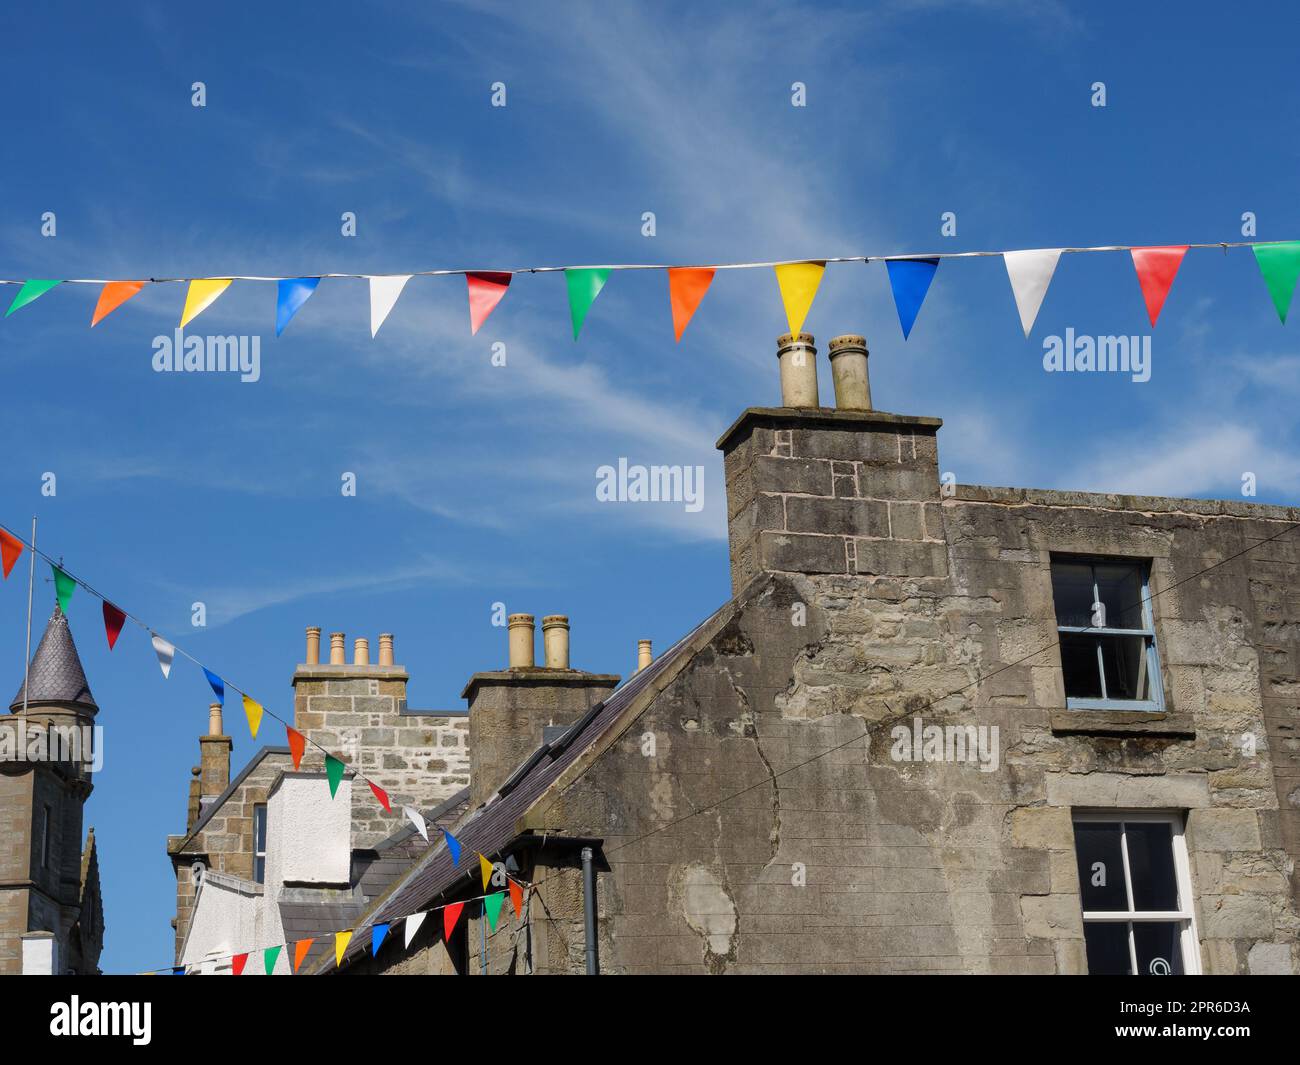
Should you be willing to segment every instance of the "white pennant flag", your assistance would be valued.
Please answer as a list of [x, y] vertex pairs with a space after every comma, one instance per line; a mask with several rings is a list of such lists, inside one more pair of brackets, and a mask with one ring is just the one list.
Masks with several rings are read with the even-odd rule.
[[412, 275], [397, 275], [399, 276], [370, 277], [370, 298], [372, 338], [377, 335], [378, 330], [394, 307], [405, 285]]
[[174, 646], [157, 634], [152, 634], [152, 643], [158, 658], [159, 665], [166, 680], [169, 676], [175, 652]]
[[422, 925], [429, 911], [425, 911], [410, 915], [405, 920], [405, 947], [409, 948], [418, 931]]
[[429, 840], [426, 823], [422, 815], [415, 808], [408, 806], [404, 806], [403, 811], [427, 844]]
[[1029, 336], [1061, 255], [1061, 249], [1038, 249], [1004, 252], [1004, 259], [1015, 298], [1025, 336]]

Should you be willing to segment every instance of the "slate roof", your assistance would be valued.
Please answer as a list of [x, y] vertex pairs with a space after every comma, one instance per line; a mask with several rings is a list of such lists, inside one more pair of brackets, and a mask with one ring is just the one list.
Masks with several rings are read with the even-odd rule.
[[342, 964], [370, 951], [371, 925], [391, 921], [427, 909], [464, 879], [468, 883], [479, 876], [475, 852], [495, 856], [517, 837], [516, 824], [556, 780], [586, 751], [612, 729], [637, 698], [666, 674], [674, 674], [690, 660], [699, 637], [721, 627], [736, 607], [734, 598], [695, 628], [649, 666], [635, 674], [606, 700], [597, 704], [556, 742], [543, 744], [512, 775], [493, 798], [481, 806], [453, 831], [463, 850], [460, 867], [454, 866], [444, 840], [437, 840], [411, 872], [358, 923]]
[[[90, 691], [83, 667], [74, 643], [66, 617], [56, 605], [31, 661], [28, 673], [28, 705], [49, 704], [74, 704], [97, 713], [98, 707]], [[21, 678], [16, 695], [10, 706], [10, 711], [20, 711], [23, 704], [24, 686]]]

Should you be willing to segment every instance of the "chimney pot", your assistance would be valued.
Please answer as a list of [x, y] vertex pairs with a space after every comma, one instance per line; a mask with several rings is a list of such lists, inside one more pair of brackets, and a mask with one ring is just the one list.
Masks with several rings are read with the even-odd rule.
[[524, 613], [508, 615], [509, 668], [514, 669], [535, 667], [535, 619], [533, 615]]
[[797, 335], [785, 334], [777, 338], [782, 398], [782, 406], [794, 408], [817, 408], [819, 404], [814, 338], [811, 334], [801, 333]]
[[354, 642], [354, 651], [353, 664], [359, 666], [367, 666], [370, 664], [369, 655], [369, 645], [368, 638], [356, 638]]
[[638, 641], [637, 672], [652, 664], [652, 641], [648, 639], [643, 639]]
[[209, 722], [208, 735], [213, 736], [223, 735], [223, 727], [222, 704], [214, 702], [210, 704], [209, 713]]
[[318, 665], [320, 658], [320, 641], [321, 629], [317, 625], [306, 628], [306, 665]]
[[834, 338], [829, 342], [828, 353], [831, 366], [837, 409], [868, 411], [872, 409], [868, 371], [868, 350], [864, 336], [859, 335], [842, 335]]
[[341, 665], [346, 664], [345, 633], [341, 632], [335, 632], [330, 634], [330, 655], [329, 664], [334, 665]]
[[544, 617], [542, 621], [545, 667], [553, 669], [570, 669], [569, 640], [569, 618], [564, 615], [550, 615]]
[[381, 666], [394, 666], [394, 647], [393, 643], [394, 639], [393, 634], [389, 633], [380, 633], [379, 638], [378, 664]]

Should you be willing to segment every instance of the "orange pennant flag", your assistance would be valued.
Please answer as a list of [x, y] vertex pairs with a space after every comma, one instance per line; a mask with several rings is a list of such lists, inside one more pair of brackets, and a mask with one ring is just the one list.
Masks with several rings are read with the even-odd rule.
[[714, 268], [669, 268], [668, 274], [670, 301], [676, 339], [679, 343], [684, 331], [707, 291], [714, 277], [715, 272]]
[[523, 891], [521, 886], [514, 880], [510, 878], [509, 883], [510, 898], [518, 920], [522, 915], [523, 895]]
[[92, 328], [104, 318], [141, 291], [145, 283], [144, 281], [115, 281], [105, 283], [102, 289], [95, 308], [91, 324]]
[[305, 736], [291, 727], [286, 726], [287, 737], [293, 760], [294, 770], [298, 770], [305, 751]]
[[294, 964], [294, 972], [296, 973], [314, 941], [314, 937], [298, 940], [295, 945]]
[[0, 529], [0, 561], [3, 571], [3, 576], [6, 580], [21, 553], [23, 548], [22, 542], [4, 530]]
[[452, 932], [456, 925], [464, 906], [463, 901], [446, 906], [444, 909], [444, 935], [446, 939], [449, 939]]

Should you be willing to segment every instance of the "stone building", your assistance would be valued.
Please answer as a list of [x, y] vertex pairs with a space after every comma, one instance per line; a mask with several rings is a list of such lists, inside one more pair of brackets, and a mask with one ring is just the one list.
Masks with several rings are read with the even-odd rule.
[[[813, 339], [805, 334], [779, 341], [783, 406], [746, 409], [723, 435], [733, 597], [659, 658], [616, 689], [612, 678], [555, 668], [532, 666], [532, 618], [512, 618], [510, 670], [477, 676], [468, 684], [472, 802], [452, 828], [465, 853], [458, 866], [439, 839], [376, 900], [359, 922], [342, 966], [346, 972], [729, 973], [1300, 973], [1300, 770], [1300, 602], [1295, 507], [961, 485], [940, 471], [937, 419], [873, 410], [862, 337], [831, 341], [836, 408], [819, 407]], [[523, 918], [483, 928], [476, 851], [531, 888]], [[469, 904], [451, 942], [441, 943], [441, 921], [427, 919], [410, 945], [392, 935], [372, 958], [369, 927], [459, 900]]]
[[56, 606], [30, 663], [26, 683], [21, 680], [7, 716], [0, 720], [0, 974], [96, 974], [103, 941], [104, 921], [94, 828], [83, 837], [84, 807], [93, 790], [93, 777], [99, 753], [95, 722], [99, 709], [91, 692], [65, 616]]
[[[294, 670], [294, 727], [308, 739], [305, 755], [295, 771], [289, 746], [263, 746], [232, 780], [230, 736], [225, 733], [222, 706], [211, 704], [208, 734], [200, 737], [200, 763], [192, 769], [185, 834], [169, 837], [167, 849], [177, 880], [176, 963], [207, 972], [229, 971], [232, 953], [330, 933], [354, 921], [397, 874], [409, 867], [418, 855], [416, 831], [400, 818], [402, 805], [422, 810], [429, 824], [441, 824], [469, 802], [468, 721], [463, 711], [420, 711], [407, 708], [407, 671], [394, 662], [392, 635], [380, 635], [378, 662], [370, 663], [368, 639], [357, 638], [351, 663], [346, 660], [344, 633], [332, 633], [328, 662], [320, 662], [320, 628], [308, 628], [306, 661]], [[330, 795], [321, 748], [340, 754], [350, 767], [334, 799]], [[353, 793], [353, 766], [386, 791], [397, 816], [386, 814], [364, 783]], [[262, 735], [281, 726], [269, 717], [262, 721]], [[289, 957], [281, 957], [281, 971], [289, 971]], [[329, 953], [323, 939], [313, 950]]]

